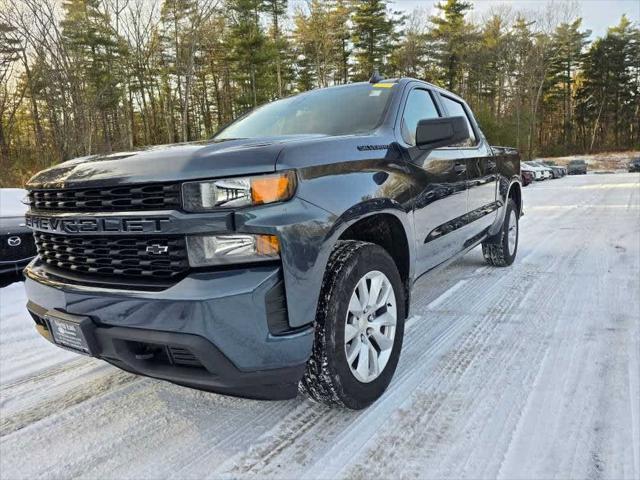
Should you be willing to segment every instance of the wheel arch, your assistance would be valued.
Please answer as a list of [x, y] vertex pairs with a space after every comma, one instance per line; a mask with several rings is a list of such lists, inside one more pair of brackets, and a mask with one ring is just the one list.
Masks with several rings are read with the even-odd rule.
[[522, 192], [522, 187], [519, 181], [513, 181], [510, 186], [507, 196], [507, 200], [513, 199], [516, 205], [518, 213], [518, 218], [523, 215]]
[[[367, 208], [367, 212], [354, 217], [347, 212], [335, 223], [339, 226], [333, 245], [342, 240], [359, 240], [377, 244], [386, 250], [395, 262], [401, 277], [405, 290], [405, 312], [408, 316], [410, 301], [411, 286], [413, 282], [414, 247], [413, 234], [407, 213], [396, 208], [390, 208], [371, 210]], [[361, 209], [366, 206], [361, 204], [353, 208]]]
[[518, 210], [518, 218], [524, 214], [522, 192], [522, 185], [519, 177], [514, 175], [510, 178], [505, 176], [500, 178], [498, 190], [498, 200], [500, 204], [499, 212], [489, 230], [486, 236], [491, 237], [499, 232], [504, 220], [507, 202], [511, 199], [513, 199]]

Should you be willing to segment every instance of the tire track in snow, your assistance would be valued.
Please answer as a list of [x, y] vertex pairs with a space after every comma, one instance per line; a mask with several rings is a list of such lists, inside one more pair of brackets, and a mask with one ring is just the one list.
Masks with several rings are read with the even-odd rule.
[[[590, 427], [607, 416], [604, 405], [597, 410], [583, 400], [593, 397], [592, 391], [583, 385], [590, 378], [597, 377], [589, 366], [595, 358], [606, 358], [606, 351], [592, 351], [594, 336], [576, 339], [571, 336], [572, 329], [579, 330], [589, 326], [587, 312], [595, 314], [598, 319], [606, 319], [610, 314], [608, 309], [595, 309], [590, 305], [585, 309], [578, 299], [599, 297], [599, 292], [607, 292], [607, 284], [601, 279], [611, 271], [603, 252], [606, 248], [606, 231], [590, 231], [588, 226], [582, 229], [590, 235], [581, 235], [582, 243], [581, 248], [576, 248], [566, 264], [568, 268], [557, 281], [560, 286], [564, 279], [570, 287], [561, 310], [555, 315], [567, 321], [560, 330], [555, 330], [552, 336], [555, 340], [550, 346], [538, 371], [538, 377], [531, 390], [531, 394], [509, 446], [505, 451], [505, 457], [508, 461], [499, 472], [499, 477], [510, 478], [522, 475], [529, 476], [545, 476], [556, 475], [570, 477], [582, 477], [590, 475], [583, 467], [588, 460], [578, 455], [586, 450], [596, 452], [589, 460], [595, 466], [591, 473], [599, 475], [603, 465], [600, 457], [601, 447], [588, 448], [587, 444], [602, 433], [589, 431]], [[572, 423], [567, 431], [566, 419], [560, 417], [549, 417], [543, 413], [551, 405], [558, 405], [560, 409], [571, 398], [578, 398], [585, 406], [573, 410]], [[542, 458], [555, 451], [563, 451], [563, 457], [557, 460], [553, 471], [534, 470], [535, 459]], [[596, 271], [587, 276], [590, 280], [587, 291], [570, 283], [579, 280], [578, 269], [582, 271], [581, 276], [585, 278], [585, 261], [592, 264]], [[533, 418], [541, 418], [544, 426], [537, 429], [537, 436], [532, 436], [531, 423]], [[547, 385], [550, 379], [555, 382], [562, 378], [564, 382], [554, 389]], [[562, 448], [564, 444], [572, 446], [572, 455]], [[563, 365], [563, 370], [554, 378], [552, 372]], [[615, 306], [615, 299], [607, 301], [607, 293], [603, 294], [604, 301]], [[590, 212], [594, 223], [598, 222], [597, 212]], [[556, 448], [548, 447], [550, 442], [559, 444]], [[621, 437], [609, 432], [614, 440]], [[550, 458], [547, 468], [555, 463]], [[522, 462], [523, 457], [527, 459], [531, 465]], [[540, 384], [544, 377], [545, 385]], [[581, 255], [574, 255], [577, 250]], [[540, 442], [544, 438], [550, 440]]]
[[[469, 421], [460, 424], [460, 418], [468, 418], [468, 412], [473, 412], [484, 402], [490, 392], [504, 375], [504, 369], [495, 368], [509, 363], [525, 340], [519, 336], [519, 341], [495, 352], [493, 336], [504, 336], [500, 327], [514, 315], [506, 311], [501, 313], [484, 315], [475, 327], [475, 335], [469, 335], [459, 342], [449, 356], [464, 359], [463, 363], [444, 365], [435, 372], [441, 376], [439, 384], [420, 386], [417, 399], [405, 409], [411, 412], [404, 421], [395, 422], [389, 421], [387, 429], [379, 433], [375, 442], [368, 443], [384, 445], [394, 444], [406, 456], [413, 444], [420, 445], [421, 462], [432, 463], [447, 451], [442, 451], [442, 444], [446, 443], [448, 435], [463, 431]], [[441, 404], [437, 410], [424, 408], [419, 399], [436, 395], [436, 392], [448, 392], [441, 395]], [[359, 455], [359, 458], [380, 458], [384, 453], [384, 447], [374, 447]], [[362, 464], [355, 461], [351, 467], [343, 471], [333, 472], [338, 476], [354, 476]], [[417, 465], [414, 470], [405, 471], [408, 475], [421, 477], [426, 475]], [[392, 466], [376, 473], [384, 477], [392, 475], [397, 465]], [[465, 391], [466, 384], [482, 378], [474, 390]], [[485, 375], [480, 375], [477, 369], [487, 366]], [[460, 464], [460, 454], [465, 452], [457, 451], [456, 462]], [[458, 469], [453, 472], [454, 476], [460, 477], [462, 472]], [[403, 434], [410, 431], [408, 441]], [[441, 477], [440, 472], [428, 476]], [[465, 355], [465, 352], [475, 352], [472, 356]], [[465, 447], [467, 458], [471, 455]], [[464, 380], [468, 375], [472, 378]]]
[[[531, 411], [534, 399], [533, 395], [529, 394], [526, 399], [525, 407], [520, 410], [518, 420], [514, 427], [509, 441], [504, 450], [503, 457], [496, 475], [500, 478], [504, 478], [504, 474], [503, 470], [505, 461], [515, 441], [523, 438], [521, 433], [522, 423], [525, 419], [529, 419], [533, 416]], [[545, 365], [547, 365], [551, 354], [551, 350], [549, 344], [543, 353], [542, 361], [538, 363], [538, 367], [535, 378], [528, 392], [534, 392], [541, 389], [541, 381]], [[571, 270], [575, 269], [577, 254], [585, 245], [585, 237], [581, 237], [582, 241], [580, 248], [575, 248], [571, 257], [563, 263], [568, 265]], [[522, 450], [530, 452], [533, 448], [533, 444], [528, 447], [523, 445]], [[557, 331], [560, 323], [556, 322], [553, 331]], [[505, 478], [511, 478], [512, 473], [508, 473]], [[535, 404], [540, 405], [541, 401], [536, 401]], [[551, 337], [557, 336], [552, 333]]]
[[68, 371], [77, 369], [87, 363], [86, 357], [82, 357], [74, 360], [67, 361], [61, 364], [57, 364], [33, 374], [2, 384], [0, 388], [0, 392], [8, 392], [23, 385], [29, 385], [44, 380], [49, 380], [50, 378]]
[[6, 436], [50, 416], [54, 412], [59, 412], [73, 407], [87, 400], [95, 398], [106, 393], [140, 380], [140, 378], [124, 371], [114, 370], [100, 377], [74, 387], [58, 395], [54, 394], [47, 397], [46, 400], [26, 409], [0, 419], [0, 437]]

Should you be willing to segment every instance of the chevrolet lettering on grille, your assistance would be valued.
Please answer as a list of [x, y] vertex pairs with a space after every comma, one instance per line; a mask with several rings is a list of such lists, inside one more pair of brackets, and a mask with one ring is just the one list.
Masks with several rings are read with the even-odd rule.
[[163, 232], [163, 226], [168, 226], [171, 220], [165, 217], [157, 218], [68, 218], [48, 217], [32, 215], [26, 215], [26, 225], [33, 229], [42, 231], [64, 233], [72, 234], [77, 233], [122, 233], [137, 232], [142, 233]]

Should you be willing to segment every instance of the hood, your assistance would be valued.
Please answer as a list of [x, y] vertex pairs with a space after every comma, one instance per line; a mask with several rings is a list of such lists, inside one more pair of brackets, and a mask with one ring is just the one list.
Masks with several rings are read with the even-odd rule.
[[24, 216], [19, 217], [0, 217], [0, 235], [4, 235], [14, 233], [21, 233], [31, 231], [27, 226], [26, 228], [25, 220]]
[[123, 184], [167, 182], [272, 172], [275, 170], [276, 161], [281, 151], [287, 143], [305, 141], [318, 136], [312, 135], [303, 136], [272, 137], [260, 139], [244, 139], [221, 141], [195, 142], [151, 147], [137, 151], [84, 157], [73, 159], [42, 171], [31, 178], [27, 184], [27, 188], [66, 188], [111, 186]]

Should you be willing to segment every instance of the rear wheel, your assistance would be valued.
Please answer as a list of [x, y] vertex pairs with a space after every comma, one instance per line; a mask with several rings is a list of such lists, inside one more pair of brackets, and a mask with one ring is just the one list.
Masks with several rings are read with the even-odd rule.
[[483, 255], [487, 263], [494, 266], [508, 266], [512, 264], [515, 259], [517, 253], [519, 234], [519, 226], [517, 208], [513, 200], [509, 199], [507, 203], [507, 208], [503, 224], [499, 233], [482, 243]]
[[403, 285], [395, 263], [388, 253], [379, 245], [358, 241], [340, 241], [332, 253], [325, 274], [316, 317], [315, 338], [312, 354], [299, 387], [301, 392], [316, 401], [331, 405], [338, 405], [353, 409], [364, 409], [382, 395], [391, 381], [399, 359], [404, 330], [405, 306]]

